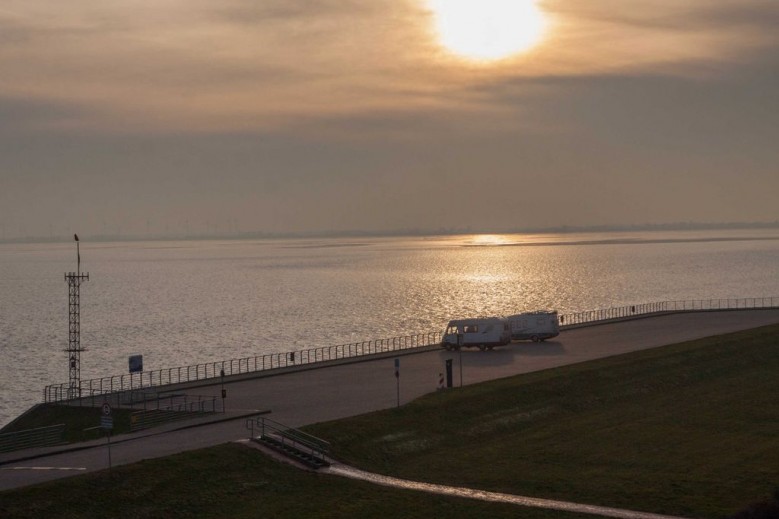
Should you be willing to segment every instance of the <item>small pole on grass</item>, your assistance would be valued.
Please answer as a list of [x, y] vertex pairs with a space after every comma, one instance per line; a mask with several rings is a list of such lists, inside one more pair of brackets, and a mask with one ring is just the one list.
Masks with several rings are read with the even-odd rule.
[[464, 338], [462, 333], [458, 333], [457, 336], [459, 359], [460, 381], [460, 387], [464, 386], [463, 385], [463, 374], [462, 351]]
[[111, 449], [111, 443], [110, 441], [111, 431], [110, 429], [106, 429], [107, 444], [108, 456], [108, 460], [109, 474], [111, 474], [112, 470]]
[[398, 409], [400, 406], [400, 399], [399, 378], [399, 358], [395, 358], [395, 372], [396, 382], [397, 404]]
[[225, 407], [226, 391], [224, 387], [224, 381], [225, 373], [223, 367], [220, 372], [221, 384], [221, 396], [222, 400], [223, 414], [226, 412]]

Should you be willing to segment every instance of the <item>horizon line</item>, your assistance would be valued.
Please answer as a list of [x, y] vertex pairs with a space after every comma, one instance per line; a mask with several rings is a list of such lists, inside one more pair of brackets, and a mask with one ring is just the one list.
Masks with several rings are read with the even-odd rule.
[[[256, 231], [175, 233], [94, 234], [80, 232], [88, 241], [99, 242], [126, 241], [219, 240], [320, 238], [371, 237], [406, 237], [478, 235], [525, 234], [541, 234], [545, 233], [564, 234], [588, 232], [663, 231], [757, 229], [779, 229], [779, 220], [769, 222], [679, 222], [669, 223], [577, 225], [565, 225], [542, 227], [502, 229], [443, 228], [435, 229], [353, 230], [292, 231]], [[62, 236], [32, 236], [8, 238], [0, 238], [0, 243], [61, 243], [71, 241], [72, 231]]]

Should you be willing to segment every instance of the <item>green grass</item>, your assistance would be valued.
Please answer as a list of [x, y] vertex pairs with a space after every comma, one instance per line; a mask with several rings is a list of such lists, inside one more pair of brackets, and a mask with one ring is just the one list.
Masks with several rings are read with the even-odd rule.
[[[275, 461], [256, 450], [237, 444], [230, 444], [117, 468], [110, 474], [104, 471], [0, 494], [0, 518], [82, 518], [101, 517], [142, 519], [149, 518], [309, 518], [377, 518], [401, 517], [412, 519], [455, 517], [515, 518], [518, 509], [514, 506], [440, 497], [412, 491], [400, 491], [332, 476], [306, 472]], [[530, 519], [584, 519], [582, 515], [532, 510], [522, 516]]]
[[[779, 325], [656, 349], [431, 394], [400, 408], [307, 427], [307, 431], [331, 442], [335, 455], [356, 466], [398, 477], [518, 494], [692, 517], [721, 518], [771, 495], [779, 484], [779, 392], [776, 381], [779, 370]], [[0, 517], [377, 517], [485, 517], [568, 518], [572, 515], [395, 490], [294, 469], [239, 445], [227, 445], [113, 469], [113, 474], [95, 473], [0, 494]]]
[[428, 395], [402, 408], [309, 427], [308, 432], [331, 441], [335, 453], [349, 462], [366, 469], [405, 478], [519, 494], [693, 517], [720, 517], [771, 494], [779, 482], [779, 325], [751, 331], [655, 349]]

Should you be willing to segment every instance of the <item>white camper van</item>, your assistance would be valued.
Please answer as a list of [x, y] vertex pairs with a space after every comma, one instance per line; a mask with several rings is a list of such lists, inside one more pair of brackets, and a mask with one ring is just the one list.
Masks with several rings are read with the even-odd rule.
[[441, 345], [448, 350], [457, 350], [461, 347], [478, 347], [481, 351], [508, 344], [511, 340], [508, 320], [504, 318], [492, 317], [490, 318], [482, 318], [453, 320], [449, 322], [443, 336]]
[[510, 325], [511, 341], [526, 340], [531, 340], [534, 342], [542, 341], [559, 335], [559, 326], [558, 315], [556, 311], [541, 311], [512, 315], [507, 317]]

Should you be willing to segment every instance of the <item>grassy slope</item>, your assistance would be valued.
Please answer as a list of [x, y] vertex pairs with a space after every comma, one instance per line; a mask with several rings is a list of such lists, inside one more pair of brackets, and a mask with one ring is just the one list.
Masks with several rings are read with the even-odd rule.
[[364, 468], [403, 477], [506, 492], [695, 517], [721, 517], [770, 494], [779, 483], [779, 325], [748, 332], [655, 349], [430, 395], [403, 408], [310, 427], [310, 432], [332, 441], [335, 453]]
[[[779, 368], [779, 325], [739, 334], [693, 342], [432, 394], [404, 407], [310, 427], [309, 431], [332, 442], [336, 455], [364, 468], [396, 476], [514, 493], [695, 517], [721, 517], [769, 495], [779, 483], [779, 395], [775, 381]], [[114, 469], [113, 475], [97, 473], [0, 494], [0, 516], [5, 517], [475, 517], [517, 517], [517, 507], [424, 495], [298, 471], [238, 445], [228, 445]], [[522, 518], [573, 517], [577, 516], [521, 508]]]
[[[188, 518], [192, 517], [237, 519], [246, 518], [377, 518], [400, 517], [412, 519], [427, 519], [431, 517], [464, 517], [515, 518], [518, 510], [514, 506], [440, 497], [417, 492], [392, 490], [366, 483], [302, 471], [273, 460], [256, 450], [235, 443], [121, 467], [110, 473], [104, 471], [0, 494], [0, 518], [93, 518], [103, 517], [140, 519], [151, 518]], [[522, 516], [530, 519], [584, 519], [581, 515], [532, 510]]]

